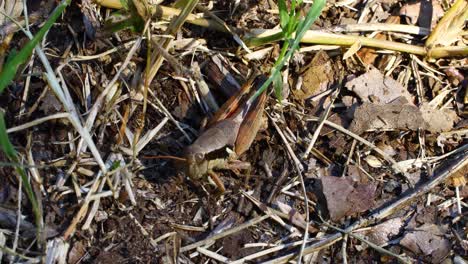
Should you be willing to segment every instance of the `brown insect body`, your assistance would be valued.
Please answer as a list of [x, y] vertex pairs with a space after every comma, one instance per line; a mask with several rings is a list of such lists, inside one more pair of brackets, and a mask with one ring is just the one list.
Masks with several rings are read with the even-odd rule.
[[[198, 179], [204, 177], [215, 169], [225, 169], [229, 167], [229, 162], [235, 160], [250, 147], [260, 127], [260, 120], [263, 114], [263, 110], [266, 99], [266, 93], [264, 92], [255, 100], [249, 104], [249, 99], [264, 82], [266, 77], [261, 75], [256, 78], [254, 82], [248, 82], [218, 110], [208, 124], [206, 129], [197, 139], [194, 143], [185, 149], [185, 156], [187, 160], [187, 172], [188, 176], [194, 179]], [[227, 151], [227, 147], [234, 149], [231, 152]]]

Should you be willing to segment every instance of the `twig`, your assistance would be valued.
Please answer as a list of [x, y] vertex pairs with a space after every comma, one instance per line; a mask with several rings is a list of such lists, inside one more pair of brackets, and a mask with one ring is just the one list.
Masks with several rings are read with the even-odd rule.
[[341, 176], [344, 177], [346, 173], [348, 166], [352, 158], [352, 156], [354, 152], [356, 145], [357, 140], [355, 139], [353, 139], [349, 153], [346, 161], [344, 165], [343, 171]]
[[202, 254], [216, 260], [217, 261], [223, 263], [229, 263], [229, 259], [226, 257], [202, 247], [197, 247], [197, 251]]
[[401, 263], [405, 263], [407, 264], [411, 263], [410, 261], [398, 255], [379, 246], [363, 238], [359, 235], [357, 235], [351, 232], [347, 232], [344, 230], [327, 223], [326, 221], [323, 221], [323, 225], [324, 224], [329, 227], [343, 233], [343, 234], [348, 235], [360, 241], [365, 243], [377, 251], [381, 253], [389, 255], [398, 259]]
[[264, 215], [255, 218], [251, 220], [236, 227], [229, 229], [224, 232], [217, 234], [214, 235], [205, 239], [186, 246], [185, 246], [180, 249], [180, 253], [183, 253], [188, 251], [202, 246], [213, 242], [219, 239], [229, 235], [233, 234], [251, 226], [261, 222], [266, 219], [267, 219], [271, 216], [268, 215]]
[[[13, 242], [12, 251], [15, 252], [18, 245], [18, 241], [20, 228], [21, 224], [21, 216], [22, 216], [21, 212], [22, 192], [22, 181], [19, 181], [18, 191], [17, 206], [17, 216], [16, 223], [15, 234]], [[14, 258], [10, 258], [10, 263], [13, 263]]]
[[11, 133], [23, 130], [40, 124], [47, 121], [57, 119], [66, 118], [70, 118], [70, 114], [68, 113], [59, 113], [51, 115], [41, 118], [39, 118], [30, 122], [14, 127], [8, 129], [7, 132], [7, 133]]
[[306, 160], [314, 145], [319, 136], [324, 124], [325, 120], [327, 119], [330, 112], [333, 106], [333, 104], [338, 95], [340, 91], [339, 87], [333, 94], [328, 107], [327, 108], [322, 114], [320, 118], [320, 120], [317, 125], [311, 140], [302, 158]]
[[289, 217], [285, 214], [277, 211], [272, 208], [269, 207], [262, 203], [257, 199], [253, 197], [241, 189], [241, 193], [246, 197], [261, 210], [267, 215], [268, 215], [275, 221], [280, 225], [290, 232], [292, 234], [296, 234], [296, 236], [301, 234], [298, 234], [298, 230], [294, 227], [285, 223], [280, 217], [282, 217], [288, 219]]
[[31, 258], [19, 253], [18, 253], [7, 247], [1, 246], [0, 244], [0, 251], [1, 251], [7, 254], [18, 257], [22, 259], [26, 260], [30, 263], [39, 263], [41, 262], [39, 258]]

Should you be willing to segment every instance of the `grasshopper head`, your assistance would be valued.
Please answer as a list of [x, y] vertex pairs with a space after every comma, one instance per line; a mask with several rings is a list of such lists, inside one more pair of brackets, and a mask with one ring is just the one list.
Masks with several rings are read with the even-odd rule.
[[205, 158], [205, 155], [202, 153], [194, 151], [190, 148], [188, 148], [185, 157], [186, 155], [187, 163], [186, 172], [189, 177], [193, 179], [196, 179], [201, 178], [207, 174], [208, 170], [208, 162]]

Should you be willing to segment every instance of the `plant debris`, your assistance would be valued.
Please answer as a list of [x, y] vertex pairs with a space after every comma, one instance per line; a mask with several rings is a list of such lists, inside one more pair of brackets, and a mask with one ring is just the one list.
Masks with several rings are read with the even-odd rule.
[[[3, 0], [0, 9], [17, 21], [0, 14], [0, 247], [0, 263], [390, 263], [464, 263], [468, 248], [467, 213], [468, 139], [467, 0], [438, 1], [300, 1], [195, 1], [59, 0], [33, 1]], [[269, 85], [250, 85], [257, 75]]]
[[417, 255], [421, 255], [427, 257], [431, 263], [440, 263], [446, 256], [450, 250], [450, 244], [448, 240], [444, 238], [445, 231], [438, 226], [434, 224], [426, 224], [416, 229], [406, 232], [400, 242], [400, 244], [410, 249], [413, 253]]
[[355, 92], [360, 99], [365, 103], [370, 102], [377, 104], [388, 104], [393, 102], [400, 97], [406, 98], [408, 104], [411, 104], [413, 101], [411, 94], [398, 82], [389, 77], [382, 75], [379, 70], [374, 68], [369, 71], [354, 79], [346, 83], [345, 87], [351, 91]]
[[330, 177], [322, 177], [321, 180], [324, 196], [325, 196], [330, 217], [334, 222], [346, 216], [350, 216], [355, 214], [365, 212], [374, 206], [375, 191], [377, 186], [373, 183], [363, 184], [353, 182], [353, 180], [346, 178], [333, 177], [329, 176]]
[[355, 109], [353, 121], [350, 126], [350, 130], [358, 134], [368, 131], [380, 131], [403, 130], [409, 130], [416, 131], [420, 129], [426, 130], [432, 133], [437, 133], [449, 131], [453, 128], [454, 124], [457, 119], [456, 114], [453, 110], [439, 110], [427, 105], [423, 105], [419, 108], [407, 102], [404, 97], [399, 97], [394, 101], [387, 104], [364, 103]]

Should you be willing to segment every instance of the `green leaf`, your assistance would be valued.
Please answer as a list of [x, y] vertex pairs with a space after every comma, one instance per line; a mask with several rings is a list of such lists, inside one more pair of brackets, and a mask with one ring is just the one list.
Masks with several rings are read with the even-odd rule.
[[118, 160], [113, 162], [111, 167], [110, 170], [111, 171], [112, 171], [120, 167], [121, 166], [121, 162], [122, 161]]
[[122, 4], [123, 9], [128, 10], [129, 8], [128, 0], [120, 0], [121, 6]]
[[284, 31], [287, 27], [288, 26], [290, 17], [289, 16], [288, 11], [285, 0], [278, 0], [278, 5], [280, 17], [280, 25], [283, 30]]
[[276, 98], [280, 101], [282, 100], [283, 82], [281, 74], [278, 72], [274, 75], [273, 84]]
[[8, 63], [15, 58], [18, 53], [18, 52], [14, 47], [9, 53], [5, 63]]
[[[314, 1], [305, 18], [304, 21], [300, 21], [296, 29], [296, 34], [291, 46], [285, 56], [282, 57], [280, 56], [274, 66], [270, 75], [270, 76], [249, 100], [251, 101], [258, 97], [262, 92], [266, 90], [273, 81], [279, 77], [275, 76], [278, 74], [286, 63], [292, 56], [295, 51], [298, 47], [301, 40], [308, 29], [312, 24], [320, 15], [322, 10], [325, 5], [326, 0], [314, 0]], [[270, 37], [271, 38], [259, 40], [257, 43], [264, 43], [270, 40], [274, 39]], [[284, 42], [283, 47], [290, 44], [288, 42]], [[283, 34], [279, 34], [274, 37], [283, 36]], [[251, 43], [255, 43], [252, 40]]]
[[69, 6], [70, 0], [67, 1], [64, 1], [58, 6], [56, 8], [40, 30], [38, 32], [19, 52], [14, 58], [10, 60], [5, 64], [1, 73], [0, 74], [0, 94], [7, 87], [14, 78], [19, 67], [27, 61], [32, 53], [33, 50], [36, 46], [42, 39], [46, 33], [52, 26], [59, 17], [60, 17], [66, 6]]
[[10, 141], [7, 134], [7, 131], [4, 119], [4, 114], [0, 110], [0, 146], [1, 148], [9, 159], [13, 159], [16, 158], [16, 151]]

